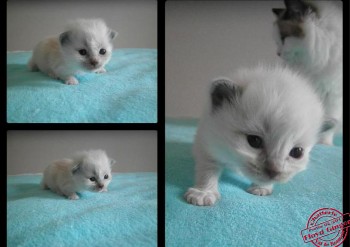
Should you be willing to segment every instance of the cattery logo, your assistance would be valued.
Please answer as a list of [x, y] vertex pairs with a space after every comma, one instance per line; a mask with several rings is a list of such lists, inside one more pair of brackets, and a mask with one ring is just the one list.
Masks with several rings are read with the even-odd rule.
[[311, 242], [314, 246], [320, 247], [327, 246], [336, 247], [342, 244], [346, 238], [350, 224], [350, 220], [349, 213], [343, 214], [337, 210], [333, 208], [321, 208], [313, 213], [309, 218], [307, 223], [306, 228], [301, 231], [301, 235], [305, 243]]

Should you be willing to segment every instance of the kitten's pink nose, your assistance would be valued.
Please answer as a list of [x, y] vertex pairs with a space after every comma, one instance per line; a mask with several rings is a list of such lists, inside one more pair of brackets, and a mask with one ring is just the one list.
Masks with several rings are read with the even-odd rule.
[[104, 185], [98, 184], [98, 188], [101, 189], [105, 186]]
[[275, 178], [276, 176], [280, 174], [280, 172], [275, 170], [276, 169], [267, 168], [266, 171], [267, 175], [271, 178]]
[[90, 64], [95, 67], [98, 63], [98, 61], [96, 60], [90, 60]]
[[280, 163], [275, 161], [269, 161], [267, 164], [267, 165], [265, 169], [266, 174], [272, 179], [279, 175], [281, 172], [280, 167]]

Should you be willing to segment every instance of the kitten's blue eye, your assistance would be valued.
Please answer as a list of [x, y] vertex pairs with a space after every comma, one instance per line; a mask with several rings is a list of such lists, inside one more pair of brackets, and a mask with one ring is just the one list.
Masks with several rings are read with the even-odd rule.
[[81, 49], [78, 51], [80, 55], [85, 56], [87, 53], [88, 52], [84, 49]]
[[104, 179], [108, 179], [108, 177], [110, 176], [106, 175], [105, 174]]
[[102, 55], [104, 55], [106, 52], [106, 50], [104, 49], [100, 49], [99, 53]]
[[247, 138], [247, 140], [250, 146], [256, 149], [259, 149], [263, 147], [263, 141], [259, 136], [253, 135], [248, 135]]
[[290, 151], [289, 156], [290, 156], [297, 159], [301, 158], [303, 155], [303, 150], [304, 152], [303, 148], [299, 147], [295, 147]]
[[91, 177], [90, 180], [91, 181], [96, 181], [96, 178], [95, 177]]

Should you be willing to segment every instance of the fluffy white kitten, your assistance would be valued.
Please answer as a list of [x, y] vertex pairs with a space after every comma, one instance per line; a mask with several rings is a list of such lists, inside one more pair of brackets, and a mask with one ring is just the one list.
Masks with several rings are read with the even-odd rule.
[[74, 76], [76, 73], [89, 71], [99, 73], [103, 73], [107, 71], [103, 68], [111, 58], [113, 48], [112, 41], [118, 33], [108, 28], [102, 19], [93, 19], [89, 20], [83, 19], [79, 19], [68, 24], [65, 31], [57, 37], [50, 37], [38, 43], [33, 52], [33, 55], [28, 64], [30, 71], [37, 71], [39, 70], [53, 78], [62, 80], [67, 84], [78, 84], [78, 80]]
[[341, 129], [342, 123], [342, 72], [343, 68], [342, 55], [343, 50], [342, 37], [342, 7], [341, 2], [336, 3], [328, 1], [315, 1], [285, 0], [286, 9], [272, 9], [277, 18], [274, 24], [274, 38], [278, 46], [277, 54], [291, 67], [308, 77], [319, 96], [322, 102], [326, 116], [332, 123], [333, 127], [328, 131], [323, 133], [320, 137], [319, 142], [325, 144], [332, 145], [334, 133]]
[[101, 192], [107, 191], [107, 188], [112, 179], [111, 166], [116, 162], [109, 158], [103, 150], [92, 150], [88, 151], [83, 151], [78, 153], [71, 159], [64, 159], [55, 161], [45, 169], [41, 184], [44, 189], [49, 189], [56, 193], [67, 197], [74, 200], [79, 199], [79, 196], [75, 193], [83, 190], [87, 190]]
[[218, 186], [218, 180], [221, 172], [224, 167], [231, 169], [249, 178], [253, 183], [248, 192], [260, 196], [272, 194], [273, 183], [286, 182], [299, 172], [305, 169], [309, 158], [309, 153], [316, 142], [323, 122], [323, 112], [322, 105], [314, 91], [305, 79], [287, 68], [277, 67], [266, 68], [258, 67], [259, 68], [239, 70], [231, 79], [216, 79], [211, 88], [210, 101], [200, 121], [193, 150], [196, 165], [195, 169], [196, 183], [194, 187], [188, 189], [185, 198], [189, 203], [196, 205], [213, 205], [220, 197]]

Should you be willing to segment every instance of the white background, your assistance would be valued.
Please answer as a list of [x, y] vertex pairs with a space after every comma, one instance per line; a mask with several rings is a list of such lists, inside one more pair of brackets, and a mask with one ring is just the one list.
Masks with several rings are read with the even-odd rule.
[[165, 75], [166, 79], [166, 117], [185, 117], [198, 118], [202, 112], [205, 103], [207, 99], [209, 85], [212, 79], [221, 76], [229, 76], [236, 68], [254, 66], [259, 63], [268, 64], [274, 63], [279, 61], [276, 51], [276, 46], [272, 36], [272, 29], [275, 18], [271, 9], [275, 8], [284, 7], [283, 1], [168, 1], [166, 5], [166, 65]]

